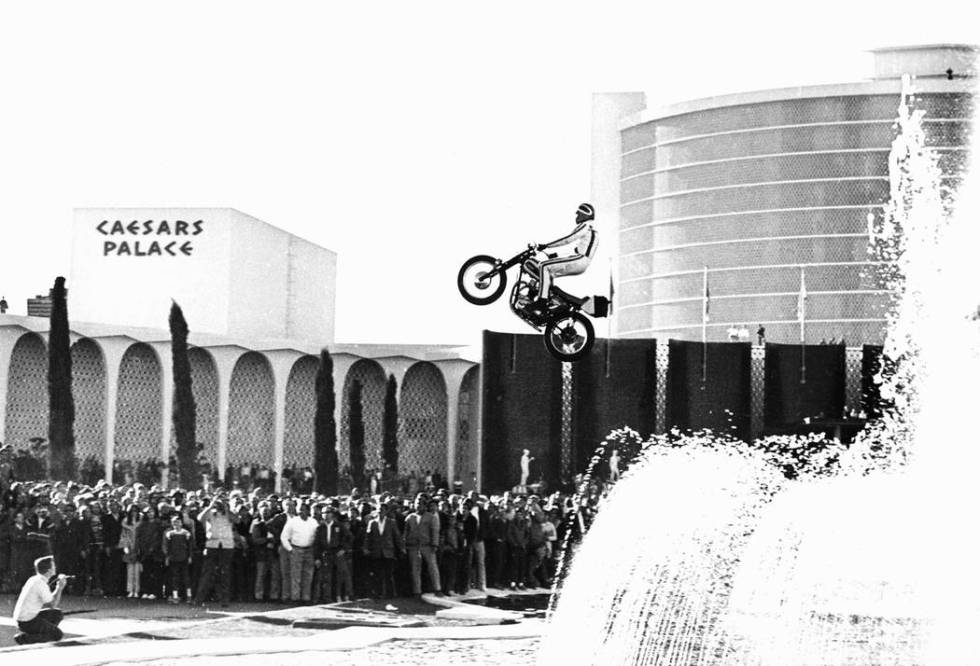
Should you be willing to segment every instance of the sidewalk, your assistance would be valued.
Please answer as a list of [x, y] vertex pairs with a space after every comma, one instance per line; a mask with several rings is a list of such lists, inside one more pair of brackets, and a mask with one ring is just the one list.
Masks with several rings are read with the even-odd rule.
[[[16, 598], [12, 595], [0, 595], [0, 654], [4, 663], [18, 652], [57, 648], [59, 662], [66, 648], [94, 644], [104, 648], [141, 639], [146, 643], [216, 640], [223, 636], [237, 636], [244, 640], [260, 634], [267, 637], [288, 636], [290, 646], [297, 640], [356, 628], [369, 630], [377, 641], [391, 640], [392, 631], [413, 630], [459, 630], [505, 624], [520, 624], [523, 616], [519, 613], [463, 603], [463, 599], [483, 599], [488, 595], [472, 592], [466, 596], [446, 597], [425, 596], [381, 600], [365, 599], [337, 604], [296, 606], [256, 602], [231, 603], [228, 608], [198, 606], [145, 600], [64, 597], [61, 607], [67, 614], [61, 625], [66, 637], [56, 645], [18, 646], [12, 639], [17, 630], [11, 615]], [[489, 596], [501, 596], [505, 591], [489, 590]], [[215, 643], [214, 649], [229, 650]], [[362, 635], [346, 631], [345, 636]]]
[[[363, 600], [338, 604], [291, 607], [265, 603], [239, 603], [212, 611], [202, 607], [141, 600], [64, 598], [62, 606], [65, 611], [88, 611], [67, 616], [61, 624], [66, 638], [55, 644], [17, 646], [11, 639], [17, 628], [10, 616], [15, 600], [12, 595], [1, 595], [0, 604], [0, 661], [6, 666], [21, 664], [36, 666], [39, 661], [70, 665], [121, 663], [179, 659], [216, 657], [239, 655], [285, 655], [303, 652], [313, 653], [357, 650], [394, 640], [419, 640], [442, 641], [482, 639], [526, 639], [539, 637], [543, 623], [539, 620], [521, 621], [518, 614], [509, 614], [511, 622], [500, 624], [501, 611], [462, 603], [459, 596], [449, 601], [439, 597], [440, 604], [429, 603], [430, 597]], [[455, 621], [438, 617], [446, 606], [471, 608], [472, 616]]]

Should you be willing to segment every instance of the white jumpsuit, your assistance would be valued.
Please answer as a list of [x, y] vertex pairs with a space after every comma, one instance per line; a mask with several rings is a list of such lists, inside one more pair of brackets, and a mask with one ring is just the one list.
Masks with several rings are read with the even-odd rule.
[[573, 254], [543, 261], [540, 265], [540, 280], [538, 298], [542, 299], [548, 296], [553, 279], [561, 276], [582, 274], [586, 271], [597, 249], [598, 240], [596, 232], [588, 222], [584, 222], [577, 225], [570, 234], [545, 245], [546, 250], [561, 247], [572, 246]]

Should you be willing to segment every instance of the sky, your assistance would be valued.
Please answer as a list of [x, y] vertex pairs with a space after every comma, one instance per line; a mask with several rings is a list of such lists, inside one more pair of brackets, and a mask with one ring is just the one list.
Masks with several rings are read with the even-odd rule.
[[[859, 80], [871, 76], [870, 48], [943, 42], [980, 43], [980, 31], [967, 3], [862, 2], [780, 3], [372, 2], [95, 2], [0, 3], [0, 289], [15, 314], [25, 314], [27, 297], [49, 290], [55, 276], [69, 274], [72, 210], [77, 207], [233, 207], [339, 253], [336, 342], [474, 344], [483, 329], [531, 332], [508, 309], [505, 301], [481, 308], [463, 302], [454, 285], [459, 264], [473, 254], [512, 255], [529, 243], [550, 240], [569, 230], [574, 208], [590, 198], [591, 108], [593, 92], [645, 91], [651, 108], [700, 97], [766, 88]], [[610, 242], [600, 242], [600, 253], [583, 285], [599, 294], [607, 289]], [[615, 238], [613, 223], [599, 219], [600, 238]]]

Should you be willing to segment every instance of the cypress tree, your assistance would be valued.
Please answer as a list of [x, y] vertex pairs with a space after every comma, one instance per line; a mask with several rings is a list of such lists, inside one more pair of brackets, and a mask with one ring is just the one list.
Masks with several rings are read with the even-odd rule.
[[180, 487], [191, 488], [199, 482], [196, 439], [196, 404], [193, 393], [187, 341], [188, 327], [180, 306], [174, 301], [170, 309], [169, 322], [171, 341], [174, 388], [172, 418], [176, 442], [176, 457]]
[[72, 388], [72, 376], [69, 328], [66, 297], [65, 278], [58, 276], [51, 292], [52, 304], [50, 319], [48, 359], [49, 426], [48, 431], [50, 471], [54, 479], [69, 480], [75, 479], [75, 445], [73, 429], [75, 410]]
[[337, 492], [339, 466], [337, 448], [336, 424], [334, 415], [335, 405], [335, 391], [333, 377], [333, 363], [329, 352], [325, 348], [321, 353], [315, 381], [316, 407], [314, 418], [314, 468], [317, 493], [336, 496]]
[[351, 471], [354, 485], [359, 488], [363, 488], [366, 459], [365, 454], [365, 439], [362, 399], [362, 384], [355, 379], [350, 386], [349, 400], [350, 408], [349, 412], [350, 424], [350, 459]]
[[397, 393], [397, 383], [393, 374], [390, 374], [387, 381], [383, 417], [383, 445], [382, 450], [384, 467], [393, 474], [398, 474], [398, 416]]

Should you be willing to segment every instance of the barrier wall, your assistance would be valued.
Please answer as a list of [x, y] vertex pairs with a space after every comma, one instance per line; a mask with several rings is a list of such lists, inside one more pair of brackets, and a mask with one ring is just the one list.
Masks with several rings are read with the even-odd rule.
[[[543, 479], [550, 485], [567, 481], [586, 469], [593, 451], [611, 431], [627, 425], [644, 436], [677, 428], [683, 431], [709, 429], [745, 439], [798, 429], [807, 417], [839, 421], [853, 410], [877, 415], [880, 398], [872, 379], [881, 351], [880, 347], [849, 348], [839, 345], [799, 345], [732, 343], [708, 343], [706, 349], [701, 343], [671, 340], [663, 344], [651, 339], [599, 339], [589, 357], [567, 366], [572, 390], [564, 392], [562, 365], [547, 354], [539, 336], [486, 332], [484, 336], [483, 489], [494, 492], [517, 485], [520, 479], [520, 456], [525, 447], [535, 459], [531, 467], [531, 482]], [[561, 460], [569, 459], [569, 469], [562, 471]], [[562, 403], [565, 394], [571, 404]]]

